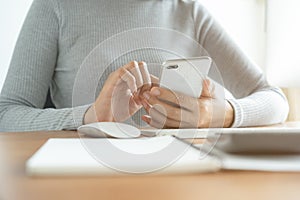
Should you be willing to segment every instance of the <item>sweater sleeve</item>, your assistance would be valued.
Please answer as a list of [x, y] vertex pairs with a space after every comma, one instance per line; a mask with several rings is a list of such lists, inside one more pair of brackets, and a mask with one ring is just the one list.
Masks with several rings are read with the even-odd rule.
[[256, 126], [261, 125], [266, 125], [280, 123], [286, 120], [288, 114], [289, 108], [286, 98], [280, 89], [276, 87], [270, 86], [267, 82], [261, 69], [254, 64], [233, 41], [219, 24], [218, 24], [204, 7], [196, 1], [194, 5], [193, 15], [195, 26], [196, 36], [199, 42], [204, 48], [215, 63], [223, 80], [221, 84], [233, 94], [234, 98], [228, 100], [234, 108], [234, 121], [232, 127]]
[[43, 109], [46, 99], [47, 94], [52, 78], [55, 69], [58, 52], [59, 28], [60, 21], [59, 10], [59, 6], [51, 0], [34, 0], [28, 13], [19, 36], [10, 65], [9, 70], [0, 97], [0, 131], [18, 131], [49, 130], [75, 129], [82, 124], [84, 114], [89, 106], [88, 105], [79, 107], [59, 109]]

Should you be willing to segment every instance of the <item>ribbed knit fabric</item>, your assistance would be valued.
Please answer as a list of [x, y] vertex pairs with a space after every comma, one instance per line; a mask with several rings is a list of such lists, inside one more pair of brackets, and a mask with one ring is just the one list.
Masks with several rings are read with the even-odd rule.
[[[231, 92], [235, 98], [229, 99], [234, 108], [235, 116], [233, 127], [269, 124], [285, 121], [288, 111], [288, 103], [279, 88], [269, 86], [262, 73], [233, 42], [226, 33], [213, 19], [210, 15], [198, 2], [174, 0], [35, 0], [32, 5], [25, 21], [17, 42], [8, 73], [0, 98], [0, 131], [60, 130], [65, 129], [75, 129], [82, 124], [84, 115], [89, 106], [93, 101], [89, 99], [78, 105], [73, 89], [78, 71], [84, 60], [97, 45], [105, 41], [113, 35], [134, 29], [140, 29], [148, 27], [155, 27], [177, 31], [199, 42], [215, 62], [225, 88]], [[172, 55], [153, 49], [144, 49], [139, 51], [132, 51], [118, 57], [109, 65], [99, 83], [97, 90], [99, 92], [107, 76], [116, 69], [132, 60], [143, 61], [150, 63], [161, 63]], [[185, 52], [185, 56], [202, 56], [203, 52], [189, 44], [180, 42], [170, 36], [163, 39], [152, 34], [146, 35], [149, 31], [144, 34], [137, 35], [131, 38], [122, 40], [117, 44], [122, 48], [138, 45], [137, 40], [150, 47], [152, 43], [165, 43], [170, 46], [176, 47]], [[113, 50], [104, 47], [97, 55], [99, 70], [105, 68], [100, 64], [113, 55]], [[56, 109], [43, 109], [49, 87]], [[157, 75], [159, 70], [156, 66], [149, 71]], [[210, 74], [212, 79], [217, 75], [211, 70]], [[87, 82], [92, 74], [86, 76]]]

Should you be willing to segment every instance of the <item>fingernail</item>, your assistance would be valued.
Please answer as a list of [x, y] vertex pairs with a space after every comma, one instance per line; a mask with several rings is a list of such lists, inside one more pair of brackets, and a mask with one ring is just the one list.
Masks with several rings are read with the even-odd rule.
[[147, 65], [144, 61], [141, 61], [140, 64], [144, 66], [148, 66]]
[[159, 96], [160, 94], [160, 93], [159, 89], [155, 88], [151, 91], [151, 94], [155, 96]]
[[149, 100], [150, 99], [150, 95], [149, 92], [144, 92], [143, 95], [145, 98], [145, 99]]
[[142, 118], [145, 122], [150, 123], [151, 119], [151, 117], [146, 115], [143, 115]]

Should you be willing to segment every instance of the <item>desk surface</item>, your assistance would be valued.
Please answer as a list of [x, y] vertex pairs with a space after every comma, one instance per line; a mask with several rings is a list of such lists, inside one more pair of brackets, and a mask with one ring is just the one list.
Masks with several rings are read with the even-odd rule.
[[[0, 200], [13, 200], [24, 199], [28, 200], [61, 199], [124, 199], [227, 199], [287, 199], [291, 200], [300, 198], [300, 173], [279, 173], [232, 171], [221, 171], [216, 173], [200, 174], [178, 175], [144, 175], [113, 177], [104, 176], [90, 177], [44, 177], [36, 178], [27, 177], [25, 173], [25, 163], [27, 159], [33, 155], [38, 148], [42, 146], [47, 139], [52, 138], [71, 138], [78, 137], [76, 132], [60, 131], [62, 132], [43, 132], [21, 133], [0, 133]], [[300, 126], [300, 123], [290, 123], [279, 126]]]

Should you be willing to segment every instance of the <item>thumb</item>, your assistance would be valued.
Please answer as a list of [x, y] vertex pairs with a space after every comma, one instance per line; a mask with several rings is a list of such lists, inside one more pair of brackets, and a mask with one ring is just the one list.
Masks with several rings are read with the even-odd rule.
[[212, 83], [211, 82], [209, 79], [205, 79], [204, 81], [203, 79], [203, 83], [202, 86], [203, 84], [202, 90], [201, 97], [214, 98], [215, 96], [214, 92], [215, 88], [214, 84]]

